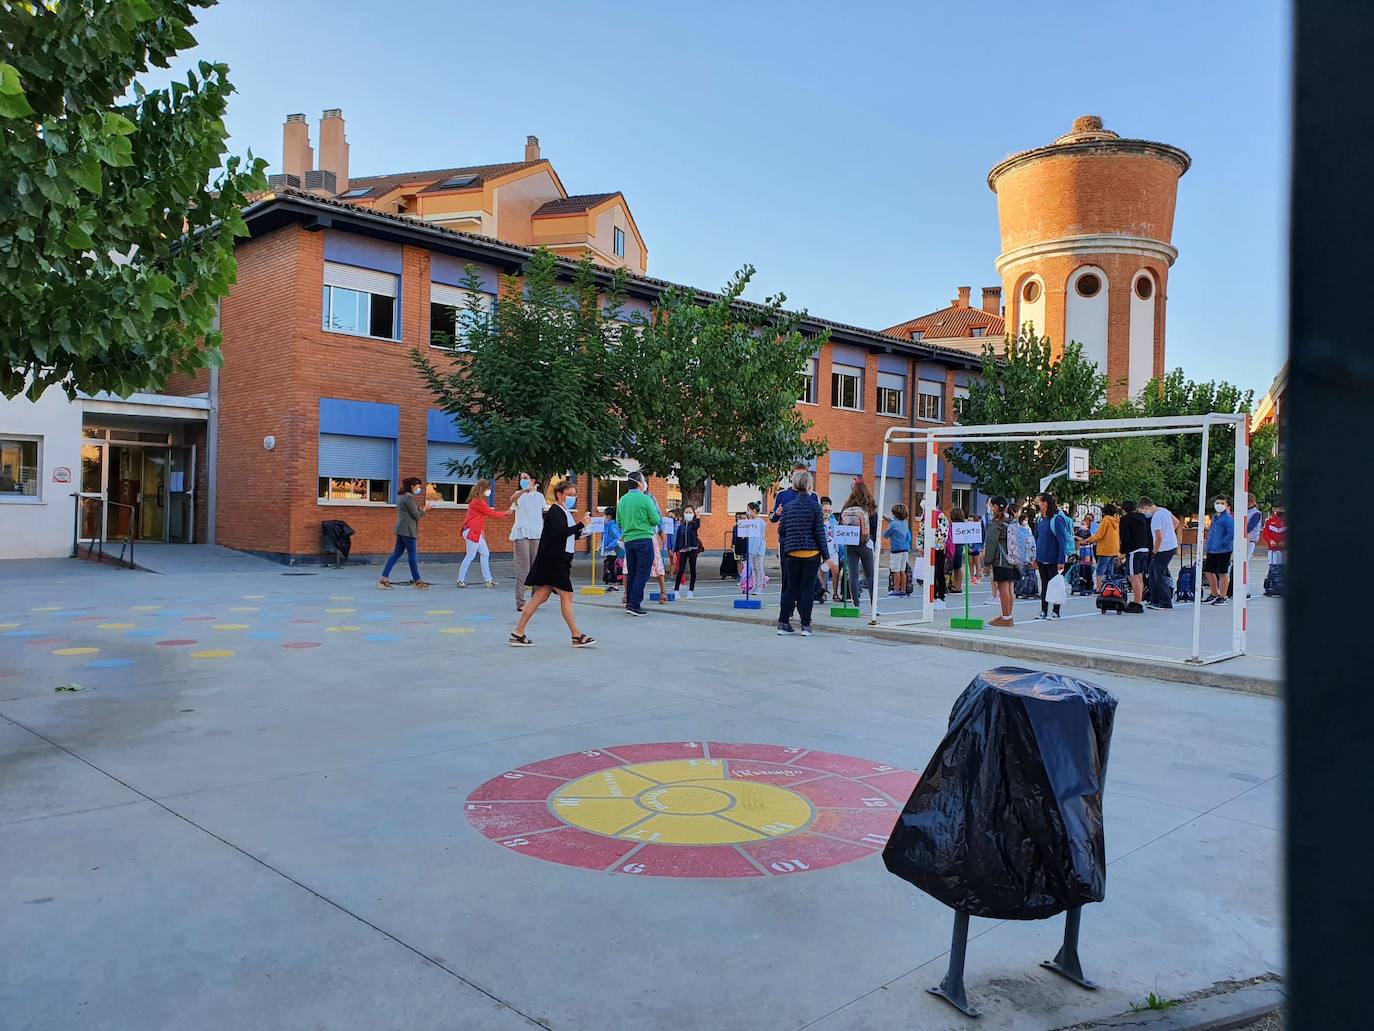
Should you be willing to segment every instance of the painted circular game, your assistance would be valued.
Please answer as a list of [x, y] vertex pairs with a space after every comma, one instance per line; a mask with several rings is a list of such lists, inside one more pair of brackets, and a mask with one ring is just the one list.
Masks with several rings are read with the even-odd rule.
[[510, 850], [550, 862], [623, 875], [683, 877], [748, 877], [800, 873], [839, 865], [880, 852], [919, 775], [914, 772], [851, 756], [780, 745], [692, 741], [624, 745], [588, 750], [532, 763], [499, 775], [476, 788], [465, 804], [466, 817], [476, 830]]

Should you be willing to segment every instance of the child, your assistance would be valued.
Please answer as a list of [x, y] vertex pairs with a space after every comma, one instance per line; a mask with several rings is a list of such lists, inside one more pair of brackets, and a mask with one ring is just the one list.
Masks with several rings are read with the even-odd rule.
[[833, 513], [832, 499], [826, 496], [821, 498], [823, 517], [827, 536], [828, 552], [822, 565], [822, 573], [825, 589], [833, 599], [838, 585], [840, 563], [840, 547], [834, 540], [834, 528], [838, 526], [838, 519]]
[[[766, 539], [762, 536], [745, 539], [747, 543], [747, 564], [742, 580], [742, 587], [748, 592], [761, 592], [769, 580], [766, 575], [764, 558], [766, 545]], [[746, 519], [757, 519], [761, 518], [761, 508], [758, 502], [749, 502]]]
[[689, 577], [686, 598], [693, 598], [697, 575], [697, 560], [701, 549], [700, 531], [701, 523], [693, 506], [686, 506], [683, 521], [677, 526], [674, 537], [673, 549], [677, 559], [677, 570], [675, 576], [675, 591], [680, 592], [685, 574]]
[[650, 575], [657, 580], [659, 588], [659, 604], [663, 605], [668, 603], [665, 568], [665, 558], [667, 551], [667, 546], [665, 535], [661, 528], [654, 533], [654, 558]]
[[[963, 567], [965, 548], [965, 544], [953, 544], [952, 550], [948, 538], [946, 544], [947, 573], [950, 584], [948, 588], [948, 593], [961, 593], [964, 587], [963, 578]], [[963, 509], [957, 507], [952, 509], [949, 518], [949, 523], [959, 523], [966, 522], [967, 518]]]
[[[982, 544], [970, 544], [968, 547], [970, 556], [969, 563], [971, 575], [971, 583], [977, 585], [981, 583], [983, 566], [981, 558], [984, 549]], [[973, 523], [978, 523], [982, 522], [976, 514], [970, 511], [966, 518], [966, 522]]]
[[601, 542], [601, 551], [603, 558], [603, 582], [607, 587], [608, 592], [617, 592], [620, 579], [620, 566], [623, 560], [622, 532], [615, 518], [615, 505], [607, 505], [604, 510], [605, 526]]
[[893, 575], [893, 587], [888, 596], [904, 596], [910, 592], [908, 580], [909, 556], [911, 541], [911, 534], [908, 521], [909, 513], [906, 506], [899, 503], [892, 507], [890, 524], [882, 533], [883, 538], [890, 541], [890, 551], [889, 568]]

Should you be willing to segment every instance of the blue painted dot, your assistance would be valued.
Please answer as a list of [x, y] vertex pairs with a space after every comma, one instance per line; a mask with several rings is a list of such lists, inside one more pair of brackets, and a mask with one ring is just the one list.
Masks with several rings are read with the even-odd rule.
[[364, 636], [364, 640], [378, 642], [400, 640], [400, 636], [393, 634], [370, 634]]
[[178, 618], [193, 614], [188, 610], [163, 610], [150, 614], [159, 617]]
[[147, 638], [163, 636], [164, 631], [153, 629], [137, 629], [126, 632], [126, 636], [132, 638]]
[[493, 619], [493, 616], [485, 614], [472, 614], [464, 617], [465, 621], [489, 621]]
[[254, 631], [246, 634], [246, 638], [259, 640], [276, 639], [281, 637], [282, 633], [271, 631]]
[[20, 630], [12, 630], [4, 632], [2, 636], [9, 637], [34, 637], [43, 635], [44, 631], [36, 629], [22, 629]]
[[366, 621], [379, 621], [391, 619], [390, 613], [366, 613], [361, 618]]
[[86, 668], [99, 669], [106, 669], [126, 667], [132, 665], [131, 660], [123, 659], [98, 659], [87, 662], [83, 664]]

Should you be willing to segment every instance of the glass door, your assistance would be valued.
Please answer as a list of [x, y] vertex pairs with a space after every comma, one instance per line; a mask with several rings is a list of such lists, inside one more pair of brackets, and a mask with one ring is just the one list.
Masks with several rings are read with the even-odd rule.
[[79, 535], [81, 540], [93, 540], [103, 538], [106, 507], [104, 503], [105, 485], [105, 448], [103, 444], [88, 444], [82, 444], [78, 504], [80, 508], [79, 519]]
[[143, 447], [139, 449], [142, 453], [142, 469], [139, 520], [139, 539], [147, 541], [166, 541], [168, 519], [170, 448]]
[[194, 503], [195, 489], [196, 447], [192, 446], [172, 446], [170, 453], [170, 470], [168, 484], [169, 497], [167, 527], [167, 541], [179, 543], [194, 543], [195, 509]]

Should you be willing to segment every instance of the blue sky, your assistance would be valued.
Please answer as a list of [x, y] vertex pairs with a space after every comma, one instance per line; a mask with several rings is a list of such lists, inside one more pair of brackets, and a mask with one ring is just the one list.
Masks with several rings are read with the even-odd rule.
[[836, 320], [878, 329], [946, 305], [959, 285], [996, 285], [996, 200], [984, 181], [989, 168], [1007, 154], [1049, 142], [1082, 113], [1096, 113], [1121, 135], [1166, 141], [1190, 152], [1194, 166], [1181, 181], [1174, 239], [1181, 255], [1170, 276], [1167, 361], [1197, 379], [1224, 378], [1263, 393], [1284, 358], [1290, 18], [1287, 5], [1269, 2], [1005, 3], [535, 3], [513, 0], [479, 6], [424, 0], [406, 3], [228, 0], [202, 16], [197, 56], [228, 62], [238, 91], [228, 118], [233, 147], [280, 162], [281, 123], [287, 112], [305, 111], [313, 127], [326, 106], [344, 109], [354, 175], [521, 159], [525, 134], [537, 134], [569, 192], [624, 191], [648, 245], [650, 275], [714, 289], [746, 261], [759, 269], [751, 296], [783, 290], [791, 305]]

